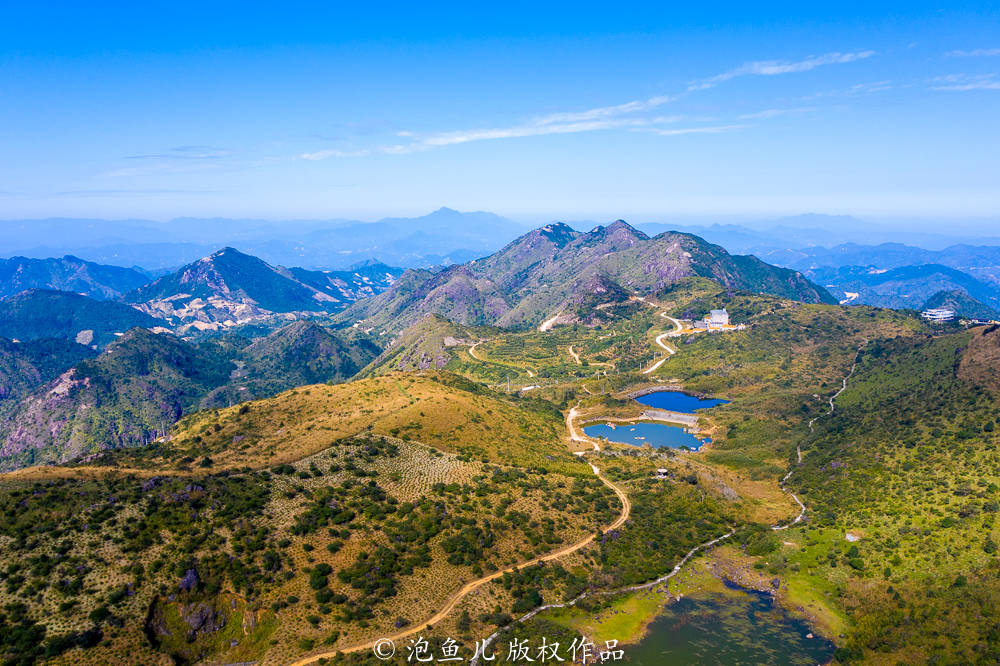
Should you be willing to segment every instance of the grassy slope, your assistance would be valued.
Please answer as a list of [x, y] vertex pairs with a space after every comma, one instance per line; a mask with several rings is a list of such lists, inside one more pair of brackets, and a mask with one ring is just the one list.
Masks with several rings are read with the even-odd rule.
[[[800, 531], [804, 547], [776, 564], [792, 566], [834, 590], [853, 618], [855, 630], [846, 655], [884, 663], [956, 662], [993, 664], [1000, 655], [995, 608], [1000, 599], [995, 524], [1000, 476], [996, 422], [1000, 402], [994, 388], [960, 375], [963, 362], [984, 368], [984, 359], [969, 359], [967, 348], [975, 333], [961, 333], [929, 339], [885, 341], [866, 349], [856, 375], [838, 402], [838, 412], [825, 422], [807, 443], [805, 463], [794, 484], [803, 494], [814, 517], [811, 526]], [[854, 547], [843, 539], [848, 531], [863, 537]], [[983, 347], [998, 349], [996, 336]]]
[[396, 373], [338, 385], [304, 386], [271, 398], [228, 408], [198, 413], [180, 422], [169, 446], [160, 449], [176, 456], [187, 455], [195, 459], [209, 454], [218, 467], [266, 466], [297, 460], [326, 448], [336, 438], [363, 433], [379, 434], [424, 442], [445, 451], [456, 452], [497, 463], [580, 468], [564, 444], [561, 414], [547, 403], [498, 395], [454, 374], [427, 371], [423, 373]]
[[[432, 614], [458, 582], [579, 540], [617, 514], [617, 500], [563, 444], [561, 415], [541, 402], [500, 397], [452, 374], [391, 374], [342, 386], [312, 386], [238, 408], [201, 413], [184, 420], [170, 443], [141, 450], [111, 452], [95, 464], [150, 468], [140, 476], [100, 472], [100, 468], [48, 468], [41, 477], [24, 472], [0, 480], [0, 506], [5, 507], [0, 551], [9, 566], [0, 575], [8, 593], [0, 601], [25, 600], [27, 617], [46, 626], [50, 636], [70, 636], [97, 627], [104, 639], [97, 647], [66, 652], [66, 659], [105, 664], [129, 654], [153, 664], [161, 652], [192, 660], [214, 654], [224, 661], [263, 659], [263, 663], [284, 663], [314, 648], [356, 642]], [[184, 638], [184, 617], [205, 612], [219, 629]], [[192, 569], [201, 581], [193, 592], [178, 591], [179, 581]], [[491, 614], [471, 619], [466, 631], [487, 632]], [[153, 620], [154, 650], [143, 637], [141, 628], [148, 611]], [[320, 563], [332, 567], [327, 576], [313, 572]], [[381, 434], [405, 437], [382, 444]], [[341, 440], [359, 432], [366, 441]], [[76, 562], [87, 562], [87, 568], [73, 573]]]

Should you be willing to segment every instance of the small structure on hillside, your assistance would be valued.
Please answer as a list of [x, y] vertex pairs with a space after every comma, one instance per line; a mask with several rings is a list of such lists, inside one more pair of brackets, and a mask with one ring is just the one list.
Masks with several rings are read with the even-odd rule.
[[952, 321], [955, 317], [955, 311], [948, 308], [931, 308], [923, 311], [921, 314], [922, 317], [932, 322], [945, 322]]
[[657, 468], [654, 478], [662, 480], [669, 478], [669, 470], [665, 468]]
[[697, 330], [706, 331], [718, 331], [741, 330], [746, 328], [744, 324], [735, 325], [731, 324], [728, 311], [724, 308], [720, 309], [713, 309], [704, 319], [693, 321], [693, 328]]
[[725, 308], [721, 309], [711, 310], [708, 319], [710, 327], [715, 326], [728, 326], [730, 322], [729, 314]]

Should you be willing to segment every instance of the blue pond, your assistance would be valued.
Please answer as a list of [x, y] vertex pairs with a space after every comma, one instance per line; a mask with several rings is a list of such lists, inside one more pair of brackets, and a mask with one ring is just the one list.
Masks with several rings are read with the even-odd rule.
[[684, 413], [693, 413], [697, 410], [709, 408], [723, 404], [728, 404], [728, 401], [719, 399], [704, 399], [678, 391], [656, 391], [635, 398], [637, 402], [650, 407]]
[[656, 448], [665, 447], [674, 448], [687, 447], [693, 450], [698, 449], [709, 440], [703, 440], [688, 432], [681, 426], [663, 423], [640, 422], [633, 424], [618, 424], [613, 428], [606, 424], [597, 424], [584, 427], [584, 431], [587, 436], [595, 438], [605, 438], [612, 441], [637, 446], [648, 444]]

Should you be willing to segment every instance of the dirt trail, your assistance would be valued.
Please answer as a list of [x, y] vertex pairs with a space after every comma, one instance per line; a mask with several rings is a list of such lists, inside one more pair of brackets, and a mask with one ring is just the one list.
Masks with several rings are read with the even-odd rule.
[[560, 316], [563, 316], [561, 311], [555, 315], [541, 324], [538, 329], [541, 332], [545, 332], [549, 331], [553, 327]]
[[[808, 422], [809, 431], [813, 433], [813, 426], [816, 420], [833, 414], [835, 410], [835, 399], [846, 390], [848, 382], [855, 372], [859, 361], [862, 349], [869, 343], [866, 339], [858, 346], [854, 361], [849, 372], [842, 380], [842, 387], [828, 399], [829, 411], [823, 415], [815, 417]], [[784, 525], [772, 526], [772, 530], [778, 531], [787, 529], [802, 521], [805, 517], [806, 507], [795, 494], [785, 488], [785, 484], [795, 471], [793, 467], [781, 480], [779, 486], [800, 506], [800, 512], [793, 521]], [[796, 446], [797, 464], [801, 465], [802, 459], [801, 446]]]
[[[506, 366], [507, 364], [490, 361], [487, 359], [480, 356], [476, 355], [475, 350], [481, 344], [489, 340], [480, 340], [470, 346], [468, 351], [469, 355], [476, 360], [485, 363], [494, 363], [494, 364]], [[537, 375], [530, 369], [526, 367], [522, 369], [528, 374], [529, 378], [533, 378]], [[519, 367], [514, 369], [520, 369]]]
[[[552, 552], [506, 568], [467, 583], [451, 595], [443, 607], [429, 619], [408, 629], [381, 637], [379, 641], [389, 640], [396, 642], [426, 630], [427, 625], [435, 625], [447, 617], [463, 598], [483, 585], [517, 569], [522, 569], [543, 562], [547, 562], [575, 552], [588, 545], [596, 538], [592, 534], [585, 539]], [[622, 511], [618, 518], [606, 527], [604, 531], [614, 530], [623, 526], [630, 516], [631, 504], [626, 494], [617, 486], [600, 474], [600, 470], [592, 464], [590, 465], [596, 477], [616, 494], [622, 505]], [[309, 656], [292, 663], [291, 666], [305, 666], [321, 659], [329, 659], [339, 653], [350, 653], [372, 649], [377, 641], [371, 640], [330, 651]], [[573, 420], [577, 413], [575, 406], [565, 420], [573, 441], [591, 441], [577, 436]]]
[[579, 356], [574, 350], [572, 346], [568, 346], [568, 353], [572, 356], [575, 361], [577, 365], [583, 365]]

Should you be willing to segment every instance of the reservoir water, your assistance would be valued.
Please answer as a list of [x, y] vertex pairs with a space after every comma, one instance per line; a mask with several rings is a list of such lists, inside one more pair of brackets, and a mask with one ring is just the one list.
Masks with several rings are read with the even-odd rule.
[[695, 451], [710, 440], [703, 440], [688, 432], [681, 426], [657, 422], [641, 422], [632, 424], [618, 424], [614, 427], [604, 424], [597, 424], [584, 427], [584, 431], [587, 436], [595, 438], [605, 438], [611, 441], [637, 446], [648, 444], [656, 448], [666, 447], [671, 448], [677, 448], [686, 447]]
[[735, 666], [763, 664], [781, 666], [815, 665], [830, 662], [835, 648], [831, 642], [818, 636], [807, 638], [811, 630], [806, 623], [793, 617], [772, 602], [768, 594], [741, 590], [735, 594], [702, 599], [685, 598], [667, 605], [663, 613], [652, 622], [645, 638], [636, 645], [625, 648], [626, 662], [632, 666], [665, 666], [698, 664]]
[[693, 413], [697, 410], [709, 408], [730, 402], [722, 399], [704, 399], [678, 391], [656, 391], [634, 398], [637, 402], [650, 407], [684, 413]]
[[[687, 431], [683, 426], [659, 422], [640, 422], [632, 424], [597, 424], [584, 427], [585, 435], [596, 438], [605, 438], [610, 441], [637, 446], [648, 444], [654, 447], [683, 448], [697, 450], [710, 439], [702, 439]], [[693, 413], [697, 410], [709, 408], [729, 402], [721, 399], [704, 399], [678, 391], [665, 390], [653, 392], [636, 398], [637, 402], [650, 407], [684, 413]]]

